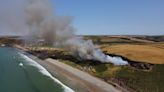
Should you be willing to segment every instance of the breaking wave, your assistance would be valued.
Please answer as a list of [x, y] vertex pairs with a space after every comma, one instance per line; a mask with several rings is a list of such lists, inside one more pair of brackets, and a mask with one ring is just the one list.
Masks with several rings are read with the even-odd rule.
[[[64, 88], [64, 92], [76, 92], [70, 88], [69, 87], [65, 85], [57, 79], [52, 76], [45, 68], [33, 60], [27, 56], [19, 52], [19, 55], [23, 57], [23, 58], [29, 62], [29, 65], [36, 67], [39, 69], [39, 73], [40, 72], [44, 75], [49, 77], [54, 80], [54, 82], [58, 83], [59, 84]], [[22, 64], [19, 65], [22, 66]]]
[[24, 66], [23, 63], [19, 63], [19, 66], [23, 67]]

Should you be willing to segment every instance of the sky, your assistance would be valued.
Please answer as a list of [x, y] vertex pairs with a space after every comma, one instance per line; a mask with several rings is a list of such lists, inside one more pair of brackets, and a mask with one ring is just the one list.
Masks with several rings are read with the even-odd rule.
[[78, 34], [89, 35], [164, 35], [164, 0], [50, 0], [50, 1], [54, 8], [54, 13], [55, 11], [58, 15], [71, 16], [73, 19], [73, 24], [76, 29], [76, 33]]
[[[76, 34], [83, 35], [164, 35], [164, 0], [49, 0], [52, 5], [53, 11], [58, 15], [66, 16], [70, 16], [73, 20], [72, 23], [73, 25], [76, 29]], [[0, 35], [9, 34], [16, 34], [14, 35], [22, 34], [21, 32], [26, 29], [28, 30], [26, 23], [24, 11], [24, 7], [28, 3], [24, 2], [27, 0], [0, 0]]]

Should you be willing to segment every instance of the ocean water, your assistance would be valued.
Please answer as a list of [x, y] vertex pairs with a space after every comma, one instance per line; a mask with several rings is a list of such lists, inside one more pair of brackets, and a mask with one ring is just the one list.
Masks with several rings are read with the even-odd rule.
[[58, 80], [52, 76], [49, 72], [37, 63], [28, 57], [22, 54], [15, 49], [8, 47], [0, 47], [0, 92], [74, 92], [73, 90], [66, 86]]

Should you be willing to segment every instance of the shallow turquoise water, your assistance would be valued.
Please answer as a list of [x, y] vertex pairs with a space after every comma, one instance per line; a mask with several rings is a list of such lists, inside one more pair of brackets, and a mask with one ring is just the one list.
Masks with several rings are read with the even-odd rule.
[[17, 52], [18, 51], [12, 48], [2, 47], [0, 49], [0, 92], [63, 92], [64, 90], [62, 86], [57, 83], [55, 83], [52, 79], [47, 76], [46, 76], [39, 72], [37, 68], [28, 64], [28, 62], [20, 56]]

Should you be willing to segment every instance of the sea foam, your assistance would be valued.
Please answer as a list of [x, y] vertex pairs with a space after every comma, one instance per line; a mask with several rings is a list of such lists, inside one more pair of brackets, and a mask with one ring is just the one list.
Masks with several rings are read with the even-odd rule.
[[49, 77], [54, 80], [54, 82], [58, 83], [59, 84], [64, 88], [64, 92], [76, 92], [70, 88], [69, 87], [65, 85], [57, 79], [52, 76], [45, 68], [36, 62], [32, 59], [25, 55], [21, 53], [18, 54], [21, 55], [24, 59], [28, 61], [31, 66], [35, 66], [36, 67], [39, 69], [39, 73], [40, 72], [44, 75]]
[[24, 66], [23, 63], [19, 63], [19, 66], [23, 67]]

